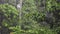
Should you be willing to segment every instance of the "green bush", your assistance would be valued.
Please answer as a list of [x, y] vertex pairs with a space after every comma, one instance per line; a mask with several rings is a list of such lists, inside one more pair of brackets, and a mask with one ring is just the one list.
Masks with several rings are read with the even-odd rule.
[[[9, 27], [9, 29], [13, 30], [14, 34], [56, 34], [60, 32], [60, 28], [56, 28], [56, 30], [50, 29], [48, 27], [43, 27], [43, 26], [41, 26], [40, 22], [43, 22], [45, 18], [45, 16], [46, 14], [44, 12], [41, 12], [39, 9], [37, 9], [40, 6], [40, 3], [37, 3], [38, 6], [36, 6], [35, 2], [36, 0], [25, 0], [23, 1], [23, 6], [22, 6], [22, 16], [21, 17], [23, 18], [21, 20], [19, 20], [19, 14], [18, 14], [19, 12], [17, 11], [17, 9], [11, 5], [8, 4], [0, 4], [0, 16], [2, 16], [2, 17], [0, 17], [2, 19], [2, 22], [1, 23], [2, 23], [2, 26], [4, 26], [4, 27]], [[60, 9], [56, 7], [59, 7], [60, 5], [59, 5], [60, 3], [56, 3], [56, 1], [55, 0], [53, 0], [53, 3], [52, 0], [48, 0], [46, 1], [46, 11], [51, 11], [51, 12], [55, 11], [55, 8]], [[56, 26], [55, 22], [54, 22], [54, 26]], [[57, 18], [57, 17], [55, 17], [57, 14], [54, 17]], [[21, 22], [19, 23], [19, 21]], [[20, 24], [20, 25], [17, 25]], [[40, 0], [39, 1], [40, 1]], [[54, 3], [55, 3], [55, 4]], [[39, 5], [38, 4], [39, 4]], [[40, 11], [40, 12], [39, 12]], [[55, 12], [56, 13], [56, 12]], [[56, 20], [56, 19], [55, 19]], [[39, 22], [39, 23], [38, 22]]]
[[[40, 24], [41, 21], [44, 21], [45, 14], [46, 13], [37, 11], [37, 8], [35, 4], [35, 0], [24, 0], [22, 8], [22, 17], [21, 21], [20, 25], [21, 23], [21, 28], [19, 29], [23, 31], [22, 32], [20, 31], [20, 33], [21, 34], [56, 34], [56, 32], [52, 30], [51, 30], [47, 27], [42, 27]], [[18, 31], [14, 31], [17, 33], [15, 34], [20, 34], [16, 32]], [[38, 24], [38, 22], [39, 22], [39, 23]]]
[[12, 26], [16, 26], [19, 22], [19, 14], [17, 13], [19, 13], [15, 7], [11, 5], [7, 4], [0, 4], [0, 15], [2, 18], [1, 17], [2, 21], [2, 26], [8, 27]]
[[51, 30], [45, 27], [35, 28], [27, 30], [22, 30], [20, 26], [15, 26], [17, 27], [10, 27], [11, 30], [12, 28], [14, 32], [12, 33], [17, 34], [57, 34], [56, 31]]

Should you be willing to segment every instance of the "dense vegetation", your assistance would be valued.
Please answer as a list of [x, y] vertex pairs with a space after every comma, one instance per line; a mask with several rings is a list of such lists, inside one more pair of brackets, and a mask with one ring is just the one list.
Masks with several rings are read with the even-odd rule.
[[[21, 17], [23, 18], [19, 19], [19, 11], [13, 6], [8, 4], [0, 4], [0, 17], [1, 15], [0, 19], [1, 17], [0, 25], [2, 28], [1, 29], [5, 28], [4, 27], [8, 28], [10, 32], [13, 32], [13, 34], [60, 34], [60, 1], [58, 0], [45, 0], [47, 1], [43, 0], [23, 0], [21, 12], [21, 16], [20, 17]], [[1, 26], [1, 24], [2, 24], [2, 25]]]
[[3, 32], [4, 30], [2, 29], [7, 29], [7, 30], [12, 28], [9, 27], [14, 27], [19, 24], [19, 14], [17, 13], [19, 13], [14, 6], [7, 4], [0, 4], [0, 24], [1, 28], [0, 28], [2, 31], [2, 34], [6, 34], [4, 33]]

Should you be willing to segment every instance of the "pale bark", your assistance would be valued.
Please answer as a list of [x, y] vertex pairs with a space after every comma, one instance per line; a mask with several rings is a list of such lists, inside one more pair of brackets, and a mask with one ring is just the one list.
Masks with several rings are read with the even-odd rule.
[[17, 3], [17, 8], [20, 12], [19, 13], [20, 20], [21, 18], [22, 11], [21, 13], [22, 4], [23, 0], [20, 0], [18, 4]]

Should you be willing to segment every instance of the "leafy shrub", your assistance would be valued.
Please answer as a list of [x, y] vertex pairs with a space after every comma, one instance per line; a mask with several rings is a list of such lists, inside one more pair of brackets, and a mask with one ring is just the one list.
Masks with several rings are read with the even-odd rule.
[[57, 33], [58, 34], [60, 34], [60, 27], [57, 27], [55, 30]]
[[19, 22], [19, 17], [17, 9], [13, 6], [8, 4], [0, 4], [0, 15], [2, 20], [1, 24], [2, 22], [2, 26], [10, 27], [11, 26], [16, 26]]
[[17, 34], [57, 34], [56, 31], [51, 30], [45, 27], [35, 28], [27, 30], [22, 30], [20, 26], [15, 26], [17, 27], [11, 27], [9, 28], [14, 30], [14, 32], [12, 33]]
[[[51, 24], [54, 24], [52, 25], [52, 28], [60, 26], [60, 25], [59, 25], [60, 23], [59, 23], [59, 20], [60, 20], [59, 16], [60, 17], [59, 13], [60, 13], [60, 7], [59, 6], [60, 6], [60, 3], [57, 2], [57, 0], [54, 0], [52, 1], [52, 0], [48, 0], [46, 1], [46, 12], [49, 12], [50, 15], [52, 14], [52, 17], [51, 17], [52, 21], [50, 20]], [[47, 17], [48, 19], [49, 17]], [[48, 22], [49, 23], [49, 22]], [[58, 23], [59, 23], [59, 24]]]

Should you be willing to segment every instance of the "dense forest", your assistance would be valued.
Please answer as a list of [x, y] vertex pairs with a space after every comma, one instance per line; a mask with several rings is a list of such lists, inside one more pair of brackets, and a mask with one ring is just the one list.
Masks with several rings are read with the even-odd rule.
[[60, 0], [0, 0], [0, 34], [60, 34]]

